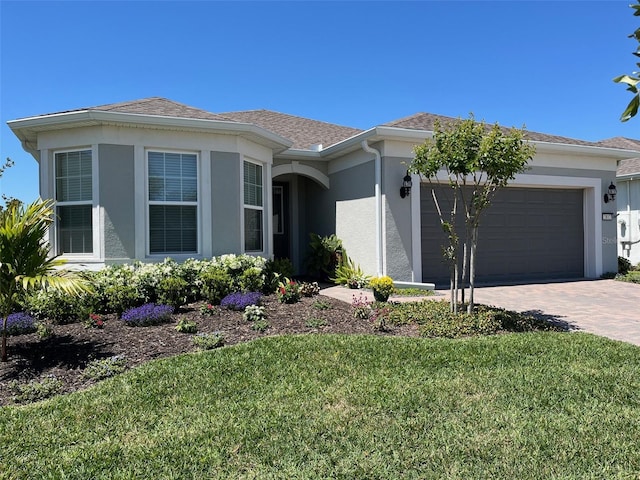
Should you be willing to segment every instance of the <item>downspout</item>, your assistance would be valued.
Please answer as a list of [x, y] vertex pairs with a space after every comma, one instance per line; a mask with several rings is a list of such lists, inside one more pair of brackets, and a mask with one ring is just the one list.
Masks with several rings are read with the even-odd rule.
[[375, 186], [376, 232], [376, 256], [377, 276], [383, 276], [383, 255], [382, 257], [383, 248], [382, 208], [381, 185], [381, 155], [379, 151], [369, 146], [366, 140], [362, 140], [361, 145], [364, 151], [375, 156]]

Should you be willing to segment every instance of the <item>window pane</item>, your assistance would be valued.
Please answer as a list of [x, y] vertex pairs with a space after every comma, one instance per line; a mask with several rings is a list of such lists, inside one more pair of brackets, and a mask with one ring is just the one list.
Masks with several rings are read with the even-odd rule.
[[55, 156], [56, 186], [56, 200], [61, 202], [68, 201], [92, 201], [92, 171], [91, 150], [83, 151], [56, 153]]
[[73, 253], [92, 253], [93, 249], [92, 228], [92, 209], [91, 205], [75, 205], [73, 206], [61, 206], [57, 207], [58, 225], [58, 254]]
[[262, 193], [263, 195], [262, 186], [263, 185], [262, 178], [262, 166], [249, 162], [244, 162], [244, 201], [245, 205], [262, 206], [263, 204]]
[[263, 245], [262, 210], [246, 209], [245, 207], [244, 214], [245, 251], [250, 252], [258, 252], [263, 250]]
[[150, 253], [197, 253], [197, 206], [158, 205], [149, 205], [149, 211], [150, 233]]
[[148, 152], [149, 198], [152, 201], [185, 202], [197, 202], [197, 155], [191, 154]]

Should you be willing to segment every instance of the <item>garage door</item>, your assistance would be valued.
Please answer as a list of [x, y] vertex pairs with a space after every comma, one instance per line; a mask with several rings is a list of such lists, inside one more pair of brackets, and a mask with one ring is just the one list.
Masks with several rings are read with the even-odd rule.
[[[484, 213], [480, 225], [477, 253], [476, 282], [499, 284], [517, 281], [580, 278], [584, 276], [583, 190], [578, 190], [515, 188], [509, 187], [498, 192], [491, 205]], [[423, 281], [436, 283], [440, 285], [448, 285], [449, 277], [448, 265], [442, 260], [442, 245], [447, 241], [441, 229], [432, 196], [432, 186], [423, 184], [421, 188], [421, 228]], [[436, 190], [440, 199], [448, 190]]]

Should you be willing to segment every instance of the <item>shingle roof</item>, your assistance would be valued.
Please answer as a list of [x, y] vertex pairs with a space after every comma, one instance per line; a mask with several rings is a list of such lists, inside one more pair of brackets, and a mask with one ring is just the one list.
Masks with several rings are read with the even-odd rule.
[[[383, 126], [420, 130], [433, 131], [435, 122], [438, 121], [443, 124], [458, 121], [459, 119], [451, 117], [420, 112], [385, 124]], [[526, 139], [544, 142], [591, 146], [602, 146], [597, 143], [591, 142], [559, 136], [529, 131], [525, 132]]]
[[629, 150], [636, 150], [640, 151], [640, 140], [638, 140], [622, 137], [615, 137], [600, 141], [598, 144], [607, 147], [617, 148]]
[[636, 175], [640, 175], [640, 158], [634, 158], [630, 159], [621, 160], [618, 165], [616, 174], [617, 176]]
[[[219, 113], [214, 113], [196, 108], [161, 97], [152, 97], [143, 99], [58, 112], [42, 116], [91, 110], [158, 116], [247, 123], [256, 125], [279, 135], [293, 142], [292, 149], [309, 149], [313, 146], [319, 144], [326, 148], [364, 131], [363, 130], [264, 109]], [[619, 148], [640, 151], [640, 141], [621, 137], [604, 140], [597, 143], [535, 132], [526, 131], [527, 139], [552, 143]], [[382, 126], [418, 130], [433, 131], [435, 122], [447, 123], [458, 119], [451, 117], [420, 112], [409, 116], [383, 124]]]
[[173, 117], [210, 120], [227, 121], [231, 121], [213, 113], [160, 97], [151, 97], [143, 99], [131, 101], [109, 104], [60, 112], [56, 112], [56, 114], [90, 110], [106, 111], [147, 115]]
[[264, 110], [255, 110], [220, 113], [223, 117], [240, 122], [251, 123], [271, 131], [292, 141], [294, 149], [309, 149], [312, 145], [321, 144], [325, 148], [362, 132], [362, 130], [296, 116], [263, 109]]

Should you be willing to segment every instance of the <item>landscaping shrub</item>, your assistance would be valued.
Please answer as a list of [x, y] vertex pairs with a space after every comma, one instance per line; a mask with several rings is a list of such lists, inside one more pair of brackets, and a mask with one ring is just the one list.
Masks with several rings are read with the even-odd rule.
[[83, 322], [85, 328], [90, 328], [103, 329], [105, 322], [102, 316], [94, 313], [90, 313]]
[[54, 331], [52, 327], [48, 324], [44, 322], [38, 322], [36, 325], [36, 333], [38, 337], [40, 340], [44, 340], [53, 336], [54, 335]]
[[68, 295], [59, 291], [51, 290], [39, 289], [28, 294], [24, 300], [24, 309], [31, 315], [40, 320], [48, 320], [55, 324], [66, 324], [75, 322], [83, 319], [93, 308], [95, 301], [90, 294], [81, 294], [76, 296]]
[[251, 305], [258, 305], [261, 301], [263, 295], [259, 292], [237, 292], [228, 295], [222, 299], [219, 306], [233, 310], [242, 311], [247, 307]]
[[54, 396], [62, 392], [63, 388], [63, 382], [52, 375], [40, 381], [32, 381], [26, 384], [21, 384], [16, 380], [9, 382], [7, 386], [13, 395], [14, 402], [19, 403], [28, 403], [37, 401]]
[[214, 305], [219, 305], [222, 299], [232, 291], [233, 283], [231, 275], [219, 267], [210, 267], [201, 274], [202, 286], [202, 295], [205, 300]]
[[6, 327], [7, 331], [7, 335], [18, 335], [35, 332], [36, 330], [36, 326], [35, 319], [30, 315], [24, 312], [19, 312], [8, 315], [7, 320]]
[[176, 276], [171, 276], [161, 280], [157, 288], [157, 299], [159, 303], [172, 306], [176, 310], [185, 304], [187, 300], [188, 290], [188, 283], [183, 279]]
[[285, 278], [283, 282], [280, 282], [276, 293], [278, 300], [282, 303], [288, 303], [286, 304], [297, 303], [301, 298], [301, 289], [300, 284], [291, 279]]
[[218, 311], [217, 308], [213, 305], [209, 303], [206, 303], [201, 306], [199, 310], [200, 314], [203, 315], [210, 316], [215, 314], [219, 312]]
[[350, 288], [355, 289], [365, 288], [369, 282], [369, 276], [365, 275], [360, 266], [355, 264], [345, 253], [341, 262], [337, 266], [335, 270], [335, 275], [330, 280], [339, 285], [345, 285]]
[[257, 267], [249, 267], [240, 274], [238, 281], [240, 291], [247, 292], [258, 292], [263, 290], [264, 284], [264, 277], [263, 270]]
[[218, 348], [224, 344], [224, 338], [222, 334], [218, 332], [214, 333], [208, 334], [198, 334], [193, 337], [193, 343], [198, 349], [203, 350], [208, 350]]
[[618, 273], [624, 275], [625, 275], [632, 269], [632, 265], [630, 261], [624, 257], [618, 256]]
[[166, 305], [158, 305], [151, 303], [132, 308], [122, 314], [121, 318], [128, 326], [147, 326], [160, 324], [169, 321], [173, 312], [173, 307]]
[[628, 274], [622, 275], [617, 275], [616, 280], [633, 283], [640, 283], [640, 271], [636, 271], [632, 270], [627, 273]]
[[262, 291], [266, 294], [271, 294], [275, 292], [282, 278], [290, 278], [295, 274], [292, 262], [287, 258], [281, 258], [267, 261], [264, 270], [264, 283]]
[[259, 320], [254, 322], [251, 325], [251, 329], [262, 333], [262, 332], [266, 331], [269, 327], [268, 321], [264, 320]]
[[245, 321], [254, 322], [260, 321], [265, 319], [265, 308], [261, 306], [255, 305], [249, 305], [244, 309], [243, 318]]
[[175, 328], [177, 332], [184, 333], [196, 333], [197, 331], [197, 326], [195, 322], [184, 319], [180, 319], [178, 323]]
[[342, 263], [342, 258], [346, 255], [341, 240], [334, 234], [328, 236], [322, 237], [315, 233], [310, 233], [309, 251], [306, 261], [306, 266], [310, 274], [315, 275], [323, 279], [327, 279], [331, 276], [335, 274], [337, 266]]
[[127, 367], [127, 361], [125, 355], [117, 355], [105, 358], [93, 360], [88, 363], [83, 372], [83, 377], [95, 380], [100, 380], [108, 378], [124, 372]]
[[[127, 310], [145, 303], [146, 299], [145, 294], [140, 288], [140, 284], [134, 273], [137, 267], [138, 263], [134, 264], [116, 265], [108, 266], [98, 272], [94, 272], [91, 278], [94, 287], [95, 293], [96, 306], [95, 311], [99, 313], [115, 313], [120, 315]], [[151, 265], [148, 269], [153, 270]]]

